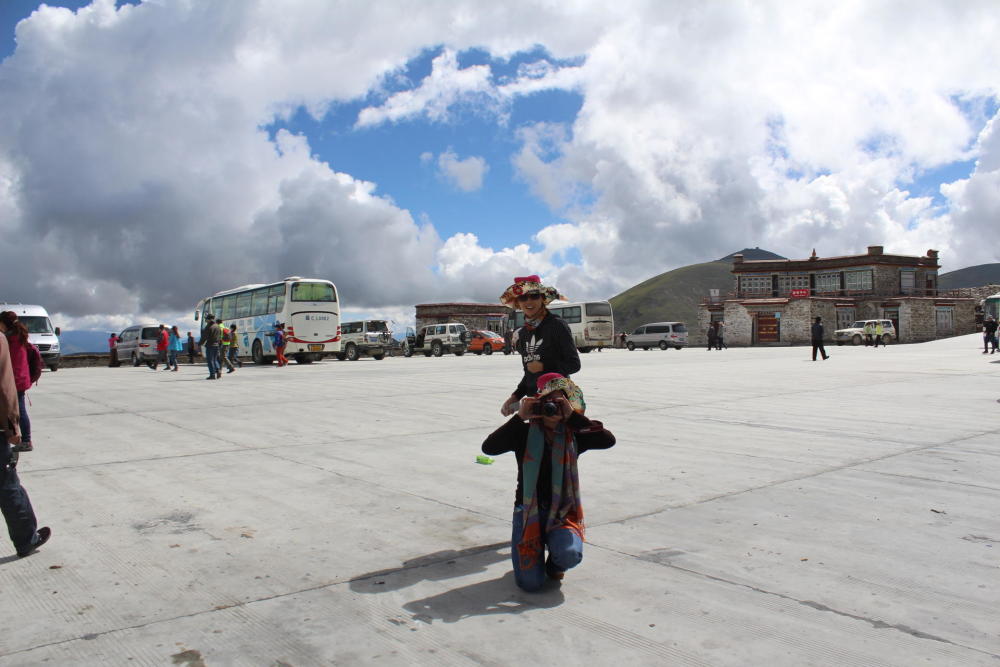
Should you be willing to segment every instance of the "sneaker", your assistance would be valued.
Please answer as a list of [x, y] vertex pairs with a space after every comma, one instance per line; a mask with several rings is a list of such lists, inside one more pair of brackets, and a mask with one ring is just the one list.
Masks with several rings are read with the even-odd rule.
[[232, 369], [232, 368], [227, 371], [227, 374], [230, 373], [234, 372], [235, 369]]
[[48, 527], [42, 527], [36, 531], [33, 543], [25, 550], [18, 551], [18, 557], [21, 558], [28, 556], [46, 543], [51, 538], [51, 529]]
[[33, 446], [31, 442], [23, 442], [13, 446], [11, 451], [18, 452], [29, 452], [33, 451]]
[[212, 380], [216, 379], [214, 373], [213, 374], [205, 378], [207, 380]]

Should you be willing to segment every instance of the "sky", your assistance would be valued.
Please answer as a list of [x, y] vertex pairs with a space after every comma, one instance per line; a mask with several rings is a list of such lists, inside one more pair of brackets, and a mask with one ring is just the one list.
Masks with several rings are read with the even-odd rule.
[[1000, 260], [996, 232], [1000, 211], [1000, 16], [994, 1], [674, 2], [667, 0], [600, 2], [429, 0], [418, 3], [310, 0], [182, 0], [29, 2], [0, 1], [0, 266], [0, 299], [44, 304], [63, 328], [112, 330], [139, 321], [189, 322], [197, 300], [220, 290], [297, 275], [332, 279], [339, 287], [345, 316], [413, 322], [413, 304], [446, 301], [495, 301], [516, 275], [539, 274], [571, 299], [605, 299], [664, 271], [757, 246], [791, 257], [858, 254], [874, 243], [901, 255], [940, 250], [943, 271]]

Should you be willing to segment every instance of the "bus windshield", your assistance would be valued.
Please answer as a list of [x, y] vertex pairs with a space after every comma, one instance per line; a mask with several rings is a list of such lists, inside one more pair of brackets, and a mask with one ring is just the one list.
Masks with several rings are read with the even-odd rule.
[[336, 297], [333, 286], [327, 283], [298, 282], [292, 284], [291, 297], [291, 301], [320, 302], [336, 302]]
[[612, 316], [612, 309], [609, 303], [586, 303], [586, 315], [591, 316]]
[[42, 316], [21, 316], [18, 318], [25, 326], [30, 334], [41, 334], [52, 333], [53, 331], [50, 320], [46, 317]]

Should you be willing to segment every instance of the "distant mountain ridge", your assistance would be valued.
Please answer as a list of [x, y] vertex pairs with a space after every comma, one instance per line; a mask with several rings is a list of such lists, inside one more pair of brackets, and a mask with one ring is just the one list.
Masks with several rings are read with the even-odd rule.
[[938, 280], [938, 288], [946, 290], [973, 287], [979, 287], [992, 284], [1000, 284], [1000, 263], [992, 263], [973, 266], [940, 274]]
[[717, 260], [721, 262], [732, 262], [735, 254], [742, 254], [744, 259], [749, 261], [766, 260], [782, 260], [787, 258], [772, 252], [755, 247], [756, 248], [747, 248], [737, 251]]

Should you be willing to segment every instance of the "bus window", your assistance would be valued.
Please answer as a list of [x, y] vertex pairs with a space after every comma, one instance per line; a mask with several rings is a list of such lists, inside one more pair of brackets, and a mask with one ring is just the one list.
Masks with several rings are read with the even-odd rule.
[[268, 304], [267, 314], [274, 314], [282, 311], [284, 304], [285, 285], [283, 284], [271, 286], [269, 289]]
[[267, 287], [262, 289], [257, 289], [251, 292], [252, 300], [251, 315], [255, 316], [264, 315], [267, 311], [268, 291]]
[[336, 301], [334, 290], [331, 284], [321, 283], [313, 283], [301, 282], [292, 284], [291, 299], [293, 301], [332, 302]]
[[572, 307], [566, 307], [562, 309], [562, 318], [568, 323], [581, 323], [581, 310], [580, 306], [574, 306]]
[[226, 321], [233, 319], [236, 313], [236, 307], [237, 295], [228, 295], [222, 298], [221, 316], [223, 320]]
[[252, 297], [250, 292], [245, 292], [237, 295], [236, 318], [242, 318], [249, 317], [251, 310], [251, 303]]
[[586, 306], [586, 316], [612, 316], [612, 309], [609, 303], [588, 303]]

